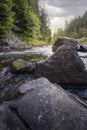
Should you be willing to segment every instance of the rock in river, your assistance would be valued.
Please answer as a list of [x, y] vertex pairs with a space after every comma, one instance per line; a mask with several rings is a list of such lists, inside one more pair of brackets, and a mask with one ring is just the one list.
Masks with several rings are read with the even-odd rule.
[[78, 42], [73, 39], [65, 38], [58, 38], [55, 42], [53, 46], [52, 47], [52, 51], [55, 52], [56, 52], [56, 51], [60, 46], [64, 45], [68, 46], [66, 45], [71, 46], [75, 48], [78, 48]]
[[87, 47], [83, 45], [79, 44], [79, 42], [73, 39], [67, 38], [62, 37], [64, 38], [59, 38], [57, 39], [52, 47], [52, 51], [55, 52], [56, 52], [59, 47], [63, 45], [70, 46], [74, 47], [77, 51], [82, 52], [87, 52]]
[[87, 105], [76, 96], [69, 93], [62, 89], [60, 86], [50, 83], [47, 79], [43, 78], [39, 78], [39, 79], [27, 82], [27, 83], [19, 87], [19, 91], [22, 95], [23, 96], [16, 100], [11, 102], [3, 103], [0, 107], [0, 130], [71, 130], [87, 130]]
[[26, 95], [12, 105], [12, 109], [16, 108], [15, 109], [16, 111], [25, 122], [30, 129], [33, 130], [71, 130], [69, 129], [76, 130], [86, 130], [87, 128], [87, 105], [77, 97], [64, 91], [60, 86], [52, 84], [46, 79], [45, 78], [42, 78], [35, 80], [23, 85], [19, 88], [20, 93], [24, 94]]
[[29, 73], [34, 71], [35, 67], [36, 67], [35, 63], [31, 62], [29, 62], [29, 63], [23, 60], [24, 59], [19, 59], [15, 61], [14, 61], [11, 66], [12, 73], [13, 72], [17, 72], [21, 73], [25, 72], [29, 72]]
[[50, 80], [50, 81], [54, 83], [69, 84], [77, 84], [75, 85], [79, 84], [81, 85], [82, 84], [87, 84], [87, 72], [83, 62], [82, 61], [77, 52], [75, 48], [72, 46], [67, 45], [67, 47], [64, 43], [64, 45], [60, 46], [54, 54], [43, 63], [37, 65], [37, 68], [35, 72], [36, 77], [45, 77]]

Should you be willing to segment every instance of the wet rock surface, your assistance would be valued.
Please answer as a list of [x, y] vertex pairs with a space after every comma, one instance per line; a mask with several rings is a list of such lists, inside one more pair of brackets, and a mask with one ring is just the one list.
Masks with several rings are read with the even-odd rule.
[[[86, 77], [86, 69], [74, 46], [70, 45], [70, 46], [61, 45], [63, 46], [58, 47], [57, 51], [50, 57], [46, 60], [37, 61], [33, 62], [28, 62], [24, 60], [20, 59], [15, 61], [11, 63], [14, 67], [15, 69], [12, 68], [12, 66], [3, 68], [1, 64], [0, 65], [0, 130], [71, 130], [87, 130], [87, 103], [86, 105], [87, 97], [87, 92]], [[62, 89], [61, 86], [54, 84], [50, 83], [47, 79], [43, 78], [36, 79], [33, 74], [34, 70], [38, 77], [46, 76], [47, 75], [51, 82], [57, 83], [61, 83], [63, 78], [63, 80], [67, 83], [71, 83], [72, 80], [75, 85], [72, 84], [68, 86], [67, 84], [63, 84], [62, 86], [65, 90]], [[81, 83], [83, 84], [77, 85], [76, 84], [77, 81]], [[76, 96], [74, 95], [78, 95], [81, 99]], [[84, 84], [82, 82], [83, 80]], [[72, 93], [74, 94], [69, 94]], [[80, 100], [83, 99], [85, 100]]]
[[26, 73], [24, 72], [30, 73], [34, 71], [36, 67], [36, 66], [35, 62], [29, 62], [29, 63], [21, 59], [17, 59], [19, 60], [14, 61], [11, 66], [11, 71], [15, 73], [15, 72], [24, 73], [22, 72]]
[[87, 52], [87, 46], [83, 45], [82, 45], [77, 41], [73, 39], [67, 38], [58, 38], [55, 42], [52, 47], [52, 51], [55, 52], [56, 52], [59, 47], [63, 45], [70, 46], [74, 47], [77, 51], [82, 52]]
[[0, 72], [0, 103], [4, 102], [4, 101], [16, 99], [17, 97], [21, 96], [21, 95], [18, 90], [18, 89], [20, 86], [21, 85], [27, 82], [28, 81], [35, 79], [34, 78], [34, 76], [27, 73], [19, 74], [20, 73], [15, 73], [15, 74], [11, 72], [10, 73], [10, 68], [8, 67], [4, 68], [2, 68]]
[[71, 46], [75, 48], [76, 50], [78, 47], [78, 42], [73, 39], [65, 38], [58, 38], [55, 42], [52, 47], [52, 51], [55, 52], [56, 52], [59, 47], [63, 45], [67, 46]]
[[[12, 111], [14, 110], [11, 110], [8, 104], [4, 103], [4, 105], [3, 103], [1, 107], [0, 105], [0, 130], [26, 130], [25, 124], [21, 121], [23, 120], [18, 117], [20, 116], [16, 116], [18, 115], [14, 112]], [[26, 129], [29, 130], [31, 129]]]
[[2, 68], [0, 71], [0, 87], [1, 89], [1, 85], [6, 81], [8, 81], [12, 78], [13, 74], [11, 73], [10, 72], [10, 68], [8, 67], [4, 67], [6, 68]]
[[[63, 90], [60, 86], [52, 84], [46, 79], [44, 78], [39, 78], [41, 79], [34, 80], [26, 83], [19, 87], [19, 92], [24, 95], [23, 96], [15, 101], [14, 101], [7, 103], [8, 105], [5, 103], [0, 106], [0, 126], [1, 130], [18, 130], [16, 129], [23, 130], [62, 130], [60, 129], [68, 130], [72, 129], [77, 130], [86, 130], [87, 128], [87, 104], [86, 104], [76, 96], [69, 93]], [[26, 89], [23, 88], [26, 87]]]
[[69, 84], [87, 84], [87, 72], [83, 62], [82, 61], [78, 54], [76, 50], [71, 46], [61, 45], [63, 46], [60, 46], [54, 54], [43, 63], [42, 64], [38, 64], [37, 67], [35, 74], [37, 77], [41, 77], [41, 76], [45, 77], [50, 80], [50, 81], [54, 83]]

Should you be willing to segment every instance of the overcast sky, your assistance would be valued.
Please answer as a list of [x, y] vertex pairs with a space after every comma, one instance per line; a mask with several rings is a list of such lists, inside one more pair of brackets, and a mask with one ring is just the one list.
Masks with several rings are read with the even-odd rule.
[[52, 31], [56, 31], [57, 28], [64, 28], [64, 27], [66, 20], [70, 21], [72, 19], [77, 16], [82, 15], [86, 10], [87, 12], [87, 0], [40, 0], [41, 6], [45, 7], [45, 8], [47, 11], [50, 21]]

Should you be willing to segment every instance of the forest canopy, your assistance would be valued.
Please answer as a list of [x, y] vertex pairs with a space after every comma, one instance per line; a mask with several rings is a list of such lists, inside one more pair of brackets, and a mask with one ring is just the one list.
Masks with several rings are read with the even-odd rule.
[[24, 42], [29, 43], [37, 43], [38, 41], [41, 42], [50, 43], [51, 41], [51, 30], [49, 28], [49, 22], [47, 14], [45, 10], [39, 7], [39, 0], [0, 0], [0, 37], [2, 38], [6, 36], [11, 30], [15, 32]]
[[87, 12], [86, 12], [82, 15], [84, 16], [80, 16], [73, 19], [68, 23], [68, 21], [66, 21], [65, 25], [65, 29], [59, 28], [61, 29], [57, 29], [57, 31], [58, 32], [54, 33], [53, 37], [53, 40], [55, 40], [59, 37], [68, 37], [76, 39], [83, 39], [83, 41], [87, 43]]

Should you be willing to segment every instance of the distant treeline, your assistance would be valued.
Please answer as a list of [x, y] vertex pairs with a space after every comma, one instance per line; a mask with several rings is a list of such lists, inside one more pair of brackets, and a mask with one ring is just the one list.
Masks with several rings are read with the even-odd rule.
[[63, 36], [72, 38], [77, 39], [86, 38], [87, 36], [87, 12], [84, 12], [86, 13], [82, 16], [79, 16], [79, 17], [72, 20], [68, 23], [66, 20], [65, 29], [64, 30], [60, 28], [61, 29], [58, 29], [56, 33], [54, 33], [53, 37], [54, 41], [57, 37]]
[[45, 10], [39, 7], [39, 0], [0, 0], [0, 38], [2, 38], [6, 36], [11, 30], [15, 32], [22, 40], [28, 43], [34, 43], [39, 41], [49, 43], [51, 42], [51, 30], [49, 28], [49, 22], [47, 14]]

